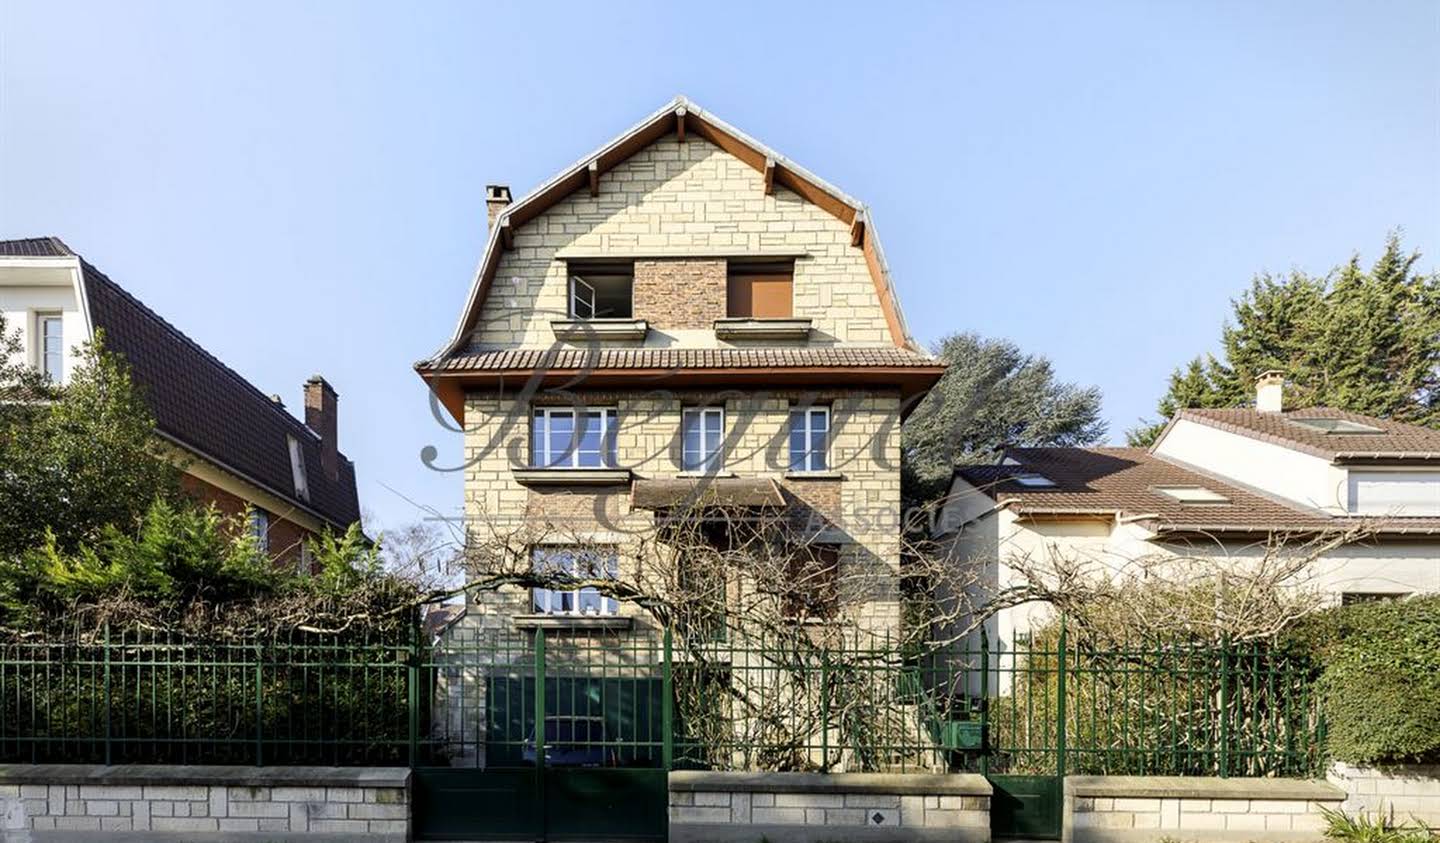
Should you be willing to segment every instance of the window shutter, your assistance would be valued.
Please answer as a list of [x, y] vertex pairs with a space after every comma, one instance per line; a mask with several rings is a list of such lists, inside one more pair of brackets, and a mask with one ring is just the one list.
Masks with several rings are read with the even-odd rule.
[[775, 274], [730, 275], [727, 286], [727, 315], [731, 317], [774, 318], [790, 318], [793, 314], [792, 302], [793, 290], [792, 276]]

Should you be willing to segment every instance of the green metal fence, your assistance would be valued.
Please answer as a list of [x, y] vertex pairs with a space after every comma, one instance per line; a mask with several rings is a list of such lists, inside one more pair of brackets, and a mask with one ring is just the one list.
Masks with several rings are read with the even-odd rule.
[[241, 642], [213, 642], [133, 629], [88, 640], [0, 642], [0, 762], [315, 764], [410, 764], [423, 768], [517, 768], [570, 765], [644, 769], [971, 770], [992, 774], [1308, 775], [1320, 768], [1323, 728], [1312, 690], [1313, 666], [1262, 644], [1139, 643], [1099, 646], [1061, 628], [996, 644], [983, 637], [921, 655], [884, 638], [817, 628], [808, 636], [766, 637], [732, 629], [723, 640], [650, 630], [489, 630], [465, 627], [433, 643], [408, 634], [387, 637], [300, 635]]

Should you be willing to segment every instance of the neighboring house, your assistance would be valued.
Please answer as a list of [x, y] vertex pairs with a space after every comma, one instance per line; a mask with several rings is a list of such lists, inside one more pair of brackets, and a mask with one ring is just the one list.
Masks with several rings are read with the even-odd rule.
[[[575, 566], [578, 550], [560, 534], [607, 548], [594, 569], [613, 576], [636, 563], [635, 546], [658, 510], [680, 502], [702, 482], [741, 505], [807, 507], [825, 518], [824, 539], [836, 564], [873, 570], [879, 583], [862, 604], [833, 608], [878, 631], [899, 625], [899, 418], [940, 376], [944, 368], [909, 338], [873, 225], [863, 204], [681, 97], [512, 203], [506, 186], [487, 187], [490, 236], [454, 335], [416, 369], [465, 432], [465, 512], [475, 541], [523, 523], [553, 523], [560, 529], [531, 549], [535, 566]], [[484, 629], [544, 625], [631, 627], [632, 609], [594, 593], [513, 590], [478, 597], [457, 628]]]
[[155, 417], [157, 432], [184, 471], [181, 485], [187, 493], [229, 515], [247, 515], [247, 525], [277, 559], [298, 560], [305, 555], [304, 539], [327, 529], [342, 532], [360, 519], [353, 464], [338, 449], [338, 395], [322, 377], [312, 377], [304, 386], [305, 422], [298, 421], [275, 397], [265, 395], [54, 237], [0, 241], [0, 309], [12, 330], [19, 329], [29, 362], [63, 385], [77, 366], [80, 346], [102, 331], [106, 347], [125, 358]]
[[[1058, 553], [1121, 572], [1135, 560], [1180, 555], [1242, 561], [1263, 552], [1266, 539], [1283, 535], [1296, 544], [1307, 537], [1357, 526], [1366, 529], [1362, 539], [1334, 551], [1316, 564], [1309, 584], [1337, 601], [1400, 597], [1415, 593], [1440, 591], [1440, 431], [1327, 408], [1282, 409], [1282, 381], [1269, 373], [1259, 381], [1255, 408], [1181, 410], [1150, 448], [1012, 448], [998, 464], [962, 466], [956, 470], [940, 526], [962, 564], [986, 564], [986, 587], [996, 590], [1016, 580], [1015, 565]], [[1027, 631], [1047, 610], [1032, 606], [1001, 612], [989, 631], [1004, 643]]]

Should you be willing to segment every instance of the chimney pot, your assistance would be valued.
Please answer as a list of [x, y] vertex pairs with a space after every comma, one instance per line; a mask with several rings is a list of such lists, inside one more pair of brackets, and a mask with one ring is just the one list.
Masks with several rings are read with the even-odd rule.
[[487, 218], [489, 228], [493, 230], [496, 225], [496, 220], [511, 203], [512, 199], [510, 188], [505, 185], [492, 185], [486, 185], [486, 196]]
[[1265, 413], [1280, 413], [1283, 408], [1283, 396], [1284, 378], [1283, 373], [1277, 370], [1270, 370], [1261, 374], [1256, 380], [1256, 395], [1255, 404], [1257, 411]]
[[327, 477], [333, 482], [338, 480], [339, 468], [338, 445], [338, 395], [328, 382], [318, 374], [308, 379], [304, 386], [305, 424], [320, 438], [321, 466]]

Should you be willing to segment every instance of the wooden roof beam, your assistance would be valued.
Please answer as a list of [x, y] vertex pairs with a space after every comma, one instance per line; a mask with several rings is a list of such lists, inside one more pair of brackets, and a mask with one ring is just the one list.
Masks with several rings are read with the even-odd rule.
[[588, 174], [589, 194], [592, 198], [599, 195], [599, 164], [598, 159], [589, 162], [587, 169]]
[[686, 141], [686, 128], [685, 121], [687, 110], [682, 106], [675, 109], [676, 127], [676, 131], [678, 142], [683, 143]]
[[773, 195], [775, 176], [777, 166], [776, 162], [773, 158], [767, 157], [764, 163], [763, 175], [764, 181], [764, 191], [765, 195]]
[[864, 241], [865, 229], [865, 221], [863, 212], [857, 212], [851, 226], [851, 245], [854, 247], [861, 247]]
[[514, 249], [513, 230], [509, 216], [508, 215], [500, 219], [500, 241], [504, 249], [508, 251]]

